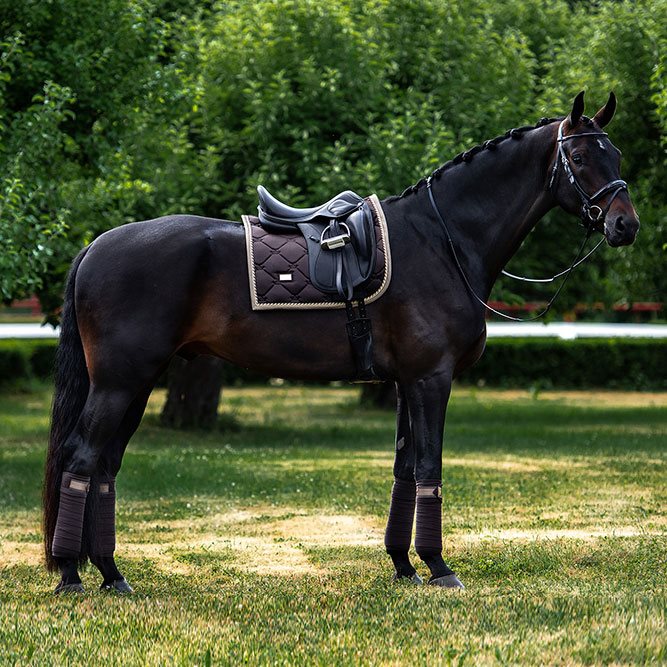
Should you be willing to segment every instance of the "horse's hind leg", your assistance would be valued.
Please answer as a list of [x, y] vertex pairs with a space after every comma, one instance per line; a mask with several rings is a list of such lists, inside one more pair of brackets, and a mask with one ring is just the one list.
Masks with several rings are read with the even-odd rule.
[[387, 553], [391, 556], [395, 569], [395, 579], [407, 578], [416, 583], [423, 583], [410, 561], [408, 554], [411, 542], [416, 500], [416, 485], [414, 472], [415, 452], [410, 429], [408, 406], [403, 389], [397, 384], [397, 408], [396, 449], [394, 467], [394, 478], [388, 522], [385, 533], [385, 545]]
[[90, 560], [98, 569], [104, 578], [100, 587], [103, 590], [131, 593], [132, 589], [116, 566], [114, 555], [116, 542], [115, 535], [115, 524], [116, 476], [120, 469], [123, 456], [128, 443], [141, 422], [150, 393], [149, 389], [138, 395], [130, 405], [116, 434], [105, 447], [100, 457], [96, 476], [97, 482], [95, 490], [98, 494], [98, 508], [96, 525], [93, 527], [94, 535], [91, 551]]
[[100, 388], [92, 385], [84, 407], [75, 427], [63, 446], [64, 471], [60, 491], [60, 504], [53, 542], [52, 552], [58, 563], [61, 573], [61, 580], [55, 591], [83, 591], [76, 564], [87, 555], [82, 549], [85, 510], [89, 494], [90, 481], [96, 470], [103, 448], [115, 435], [136, 392], [125, 388]]

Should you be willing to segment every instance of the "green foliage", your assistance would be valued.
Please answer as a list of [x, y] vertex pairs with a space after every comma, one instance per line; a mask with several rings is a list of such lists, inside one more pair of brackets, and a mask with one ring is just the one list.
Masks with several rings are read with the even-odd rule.
[[0, 340], [0, 387], [5, 390], [22, 386], [33, 380], [40, 380], [51, 379], [54, 367], [57, 341], [48, 339], [39, 341], [21, 340]]
[[[327, 198], [333, 190], [349, 187], [385, 195], [397, 193], [438, 165], [444, 157], [529, 116], [533, 58], [522, 35], [513, 29], [493, 30], [479, 8], [471, 18], [467, 5], [429, 2], [377, 2], [357, 11], [342, 3], [264, 1], [255, 3], [240, 3], [216, 22], [211, 43], [204, 43], [203, 98], [204, 136], [222, 158], [219, 171], [220, 205], [237, 215], [252, 206], [255, 185], [261, 182], [299, 203], [309, 198]], [[239, 188], [248, 193], [239, 208]]]
[[664, 62], [664, 46], [667, 39], [667, 23], [656, 18], [667, 16], [667, 2], [663, 0], [600, 3], [592, 12], [586, 5], [578, 7], [573, 18], [579, 29], [570, 33], [567, 39], [557, 44], [545, 78], [546, 84], [538, 99], [545, 108], [565, 108], [572, 90], [587, 89], [589, 96], [588, 105], [591, 112], [603, 104], [610, 90], [614, 90], [619, 98], [618, 112], [609, 130], [615, 143], [623, 151], [623, 175], [630, 185], [630, 192], [642, 222], [642, 228], [635, 244], [628, 248], [609, 252], [601, 277], [608, 299], [628, 300], [663, 300], [667, 291], [667, 277], [661, 268], [667, 258], [665, 244], [667, 209], [667, 165], [664, 151], [667, 116], [660, 102], [666, 86], [661, 66]]
[[[196, 212], [201, 205], [207, 179], [205, 163], [191, 149], [186, 124], [192, 103], [187, 48], [179, 48], [177, 32], [188, 29], [186, 17], [167, 9], [169, 3], [137, 3], [120, 0], [100, 4], [94, 0], [56, 3], [15, 3], [0, 15], [2, 33], [12, 36], [3, 46], [3, 70], [0, 112], [0, 169], [10, 177], [0, 197], [3, 206], [2, 241], [9, 237], [22, 246], [22, 256], [2, 267], [3, 299], [11, 300], [37, 290], [47, 313], [57, 308], [66, 270], [76, 250], [110, 227], [180, 209]], [[58, 244], [45, 244], [44, 233], [55, 235], [66, 227], [68, 236]], [[35, 255], [31, 264], [23, 260], [25, 255]], [[15, 204], [17, 187], [23, 195]]]
[[61, 124], [73, 115], [68, 107], [72, 101], [70, 89], [48, 81], [40, 93], [33, 96], [29, 106], [11, 117], [4, 112], [6, 92], [12, 81], [17, 62], [23, 54], [23, 39], [18, 34], [12, 39], [0, 44], [0, 159], [3, 175], [0, 181], [0, 244], [3, 250], [0, 256], [0, 296], [7, 304], [14, 299], [29, 296], [43, 287], [43, 279], [55, 255], [61, 249], [66, 228], [65, 213], [57, 204], [57, 188], [58, 170], [68, 145], [68, 137], [60, 129]]
[[[619, 96], [619, 112], [610, 134], [624, 153], [624, 174], [643, 224], [636, 246], [601, 253], [573, 278], [558, 306], [567, 310], [575, 301], [662, 300], [666, 291], [665, 260], [667, 94], [665, 48], [667, 0], [579, 2], [528, 0], [489, 1], [385, 0], [357, 4], [341, 0], [235, 0], [223, 3], [163, 0], [63, 0], [57, 3], [0, 1], [0, 242], [7, 251], [0, 261], [1, 297], [7, 301], [37, 290], [47, 313], [57, 308], [66, 268], [77, 249], [113, 226], [177, 211], [235, 218], [255, 208], [255, 187], [260, 181], [297, 205], [325, 199], [344, 187], [388, 196], [399, 192], [463, 149], [543, 116], [567, 113], [573, 95], [584, 87], [589, 93], [589, 114], [605, 101], [610, 88]], [[573, 220], [555, 211], [531, 236], [511, 265], [515, 273], [546, 274], [568, 265], [580, 235]], [[494, 297], [542, 299], [548, 290], [499, 282]]]

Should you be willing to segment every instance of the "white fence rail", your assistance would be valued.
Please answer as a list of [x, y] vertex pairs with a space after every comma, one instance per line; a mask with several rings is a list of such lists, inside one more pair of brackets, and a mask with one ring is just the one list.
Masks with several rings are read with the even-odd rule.
[[582, 323], [554, 322], [546, 324], [538, 323], [513, 323], [491, 322], [487, 324], [488, 338], [499, 337], [553, 337], [568, 340], [579, 338], [667, 338], [667, 325], [655, 324]]
[[[580, 323], [554, 322], [546, 324], [538, 323], [518, 323], [488, 322], [487, 327], [489, 338], [508, 337], [524, 337], [557, 338], [568, 340], [584, 337], [591, 338], [667, 338], [667, 324], [625, 324], [603, 323]], [[0, 324], [0, 339], [32, 339], [57, 338], [60, 332], [50, 326], [42, 326], [38, 324]]]

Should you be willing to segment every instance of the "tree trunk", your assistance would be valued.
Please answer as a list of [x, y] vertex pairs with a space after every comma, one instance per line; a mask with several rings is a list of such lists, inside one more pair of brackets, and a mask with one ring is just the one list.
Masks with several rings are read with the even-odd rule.
[[161, 414], [161, 423], [165, 426], [178, 429], [211, 429], [215, 426], [223, 381], [224, 361], [215, 357], [203, 355], [187, 361], [179, 357], [173, 357], [168, 374], [168, 392], [167, 399]]
[[378, 409], [396, 410], [397, 405], [395, 384], [392, 382], [381, 382], [383, 383], [363, 384], [360, 400], [360, 404], [366, 407]]

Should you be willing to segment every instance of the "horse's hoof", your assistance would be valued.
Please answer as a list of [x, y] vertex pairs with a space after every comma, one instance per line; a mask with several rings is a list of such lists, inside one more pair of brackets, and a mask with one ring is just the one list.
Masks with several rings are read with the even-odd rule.
[[107, 583], [103, 582], [100, 587], [100, 590], [110, 592], [122, 593], [126, 594], [130, 594], [134, 592], [132, 588], [124, 578]]
[[412, 575], [400, 575], [397, 573], [394, 574], [393, 581], [398, 581], [407, 580], [416, 585], [420, 585], [424, 583], [422, 579], [416, 572]]
[[431, 578], [428, 582], [429, 585], [452, 589], [458, 589], [462, 590], [466, 588], [454, 573], [449, 575], [443, 576], [435, 578]]
[[55, 589], [53, 594], [58, 595], [64, 593], [85, 593], [85, 590], [81, 582], [77, 583], [73, 583], [67, 584], [61, 581]]

